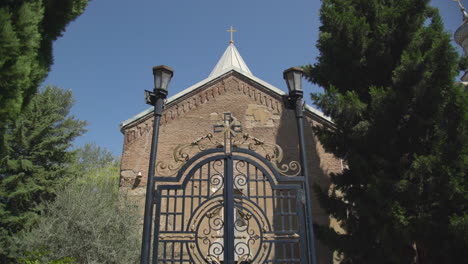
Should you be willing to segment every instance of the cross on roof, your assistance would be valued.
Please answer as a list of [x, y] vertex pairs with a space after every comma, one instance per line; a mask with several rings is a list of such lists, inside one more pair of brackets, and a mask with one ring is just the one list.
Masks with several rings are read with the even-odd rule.
[[226, 31], [229, 32], [230, 32], [230, 43], [234, 43], [233, 38], [233, 33], [238, 31], [236, 29], [235, 31], [232, 25], [229, 30]]

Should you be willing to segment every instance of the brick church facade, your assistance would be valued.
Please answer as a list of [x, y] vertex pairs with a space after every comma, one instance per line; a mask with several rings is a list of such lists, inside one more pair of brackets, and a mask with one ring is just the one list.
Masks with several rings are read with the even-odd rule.
[[[211, 134], [215, 138], [219, 135], [213, 134], [213, 126], [222, 122], [224, 112], [229, 112], [242, 127], [242, 132], [237, 136], [248, 135], [269, 143], [277, 145], [283, 150], [283, 156], [280, 163], [286, 164], [299, 160], [299, 151], [294, 111], [286, 109], [283, 102], [283, 91], [254, 76], [246, 65], [233, 43], [231, 43], [211, 73], [209, 77], [177, 94], [168, 99], [161, 119], [161, 123], [157, 159], [159, 169], [170, 169], [171, 163], [176, 168], [174, 157], [174, 149], [181, 144], [191, 143], [204, 136]], [[120, 186], [121, 190], [126, 191], [134, 198], [144, 203], [151, 141], [153, 116], [151, 108], [122, 123], [120, 128], [124, 136], [124, 142], [121, 166], [121, 177]], [[306, 127], [305, 132], [307, 144], [309, 174], [311, 184], [318, 184], [324, 188], [328, 188], [330, 183], [328, 175], [333, 172], [339, 172], [344, 168], [341, 161], [325, 151], [313, 133], [312, 127], [318, 125], [332, 128], [333, 124], [330, 119], [317, 110], [306, 105], [305, 110]], [[312, 194], [312, 201], [314, 221], [322, 225], [336, 227], [336, 223], [321, 210], [316, 198]], [[318, 263], [332, 263], [332, 253], [318, 243], [317, 252]]]

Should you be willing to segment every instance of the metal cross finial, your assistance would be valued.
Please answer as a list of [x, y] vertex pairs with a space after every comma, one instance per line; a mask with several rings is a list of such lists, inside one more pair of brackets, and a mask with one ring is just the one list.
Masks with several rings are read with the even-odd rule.
[[229, 32], [230, 32], [230, 43], [234, 43], [233, 36], [233, 32], [237, 32], [237, 30], [234, 30], [233, 26], [231, 26], [229, 30], [226, 31]]

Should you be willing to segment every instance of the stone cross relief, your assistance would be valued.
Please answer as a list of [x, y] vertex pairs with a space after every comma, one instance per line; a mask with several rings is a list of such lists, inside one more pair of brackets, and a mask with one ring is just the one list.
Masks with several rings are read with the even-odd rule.
[[235, 137], [236, 133], [242, 132], [242, 127], [239, 121], [238, 121], [233, 117], [231, 113], [224, 113], [224, 119], [222, 124], [218, 124], [213, 126], [214, 130], [214, 133], [222, 133], [224, 137], [224, 141], [225, 153], [231, 153], [232, 138]]

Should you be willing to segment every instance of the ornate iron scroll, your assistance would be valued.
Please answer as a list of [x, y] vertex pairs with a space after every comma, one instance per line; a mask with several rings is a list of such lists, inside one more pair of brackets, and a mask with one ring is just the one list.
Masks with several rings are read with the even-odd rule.
[[204, 159], [191, 160], [186, 163], [197, 162], [194, 166], [182, 167], [188, 172], [183, 174], [187, 178], [179, 184], [165, 184], [157, 185], [157, 190], [155, 227], [156, 259], [154, 263], [225, 263], [229, 260], [233, 263], [245, 264], [250, 263], [300, 263], [306, 251], [303, 229], [303, 213], [304, 205], [298, 198], [302, 194], [301, 182], [284, 184], [281, 178], [276, 178], [267, 167], [262, 167], [258, 160], [264, 165], [268, 160], [252, 150], [245, 149], [248, 156], [224, 153], [220, 149], [214, 157], [209, 150]]

